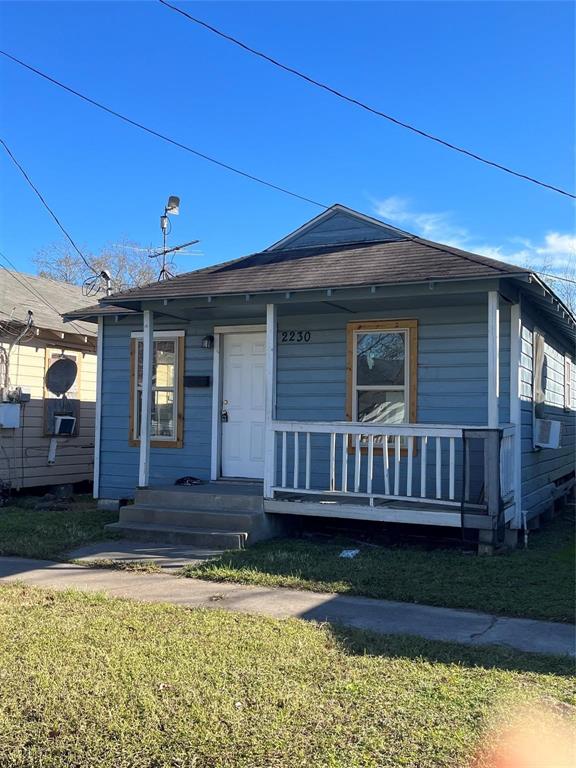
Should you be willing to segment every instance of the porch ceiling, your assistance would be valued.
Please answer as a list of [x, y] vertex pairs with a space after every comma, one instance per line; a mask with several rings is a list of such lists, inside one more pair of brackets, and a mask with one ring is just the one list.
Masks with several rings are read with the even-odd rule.
[[[217, 321], [249, 319], [259, 322], [265, 322], [267, 308], [263, 302], [248, 302], [227, 305], [219, 304], [198, 306], [193, 302], [188, 302], [170, 302], [167, 306], [149, 303], [144, 308], [153, 310], [156, 315], [186, 320], [212, 320]], [[314, 302], [300, 301], [296, 298], [291, 301], [285, 301], [277, 305], [277, 317], [288, 317], [347, 313], [351, 315], [362, 315], [383, 309], [384, 296], [370, 295], [362, 297], [349, 298], [336, 294], [331, 296], [325, 295]], [[409, 313], [414, 311], [415, 305], [419, 308], [431, 308], [463, 305], [463, 295], [437, 295], [430, 291], [428, 295], [418, 296], [416, 302], [408, 297], [385, 297], [385, 310]], [[486, 305], [486, 293], [479, 292], [466, 294], [465, 305]]]

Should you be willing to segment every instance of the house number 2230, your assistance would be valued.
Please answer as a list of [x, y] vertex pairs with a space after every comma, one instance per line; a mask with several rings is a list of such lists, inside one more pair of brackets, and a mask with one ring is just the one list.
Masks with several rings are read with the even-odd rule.
[[311, 338], [311, 332], [307, 330], [308, 331], [296, 330], [288, 330], [280, 332], [281, 338], [281, 343], [306, 343], [310, 342]]

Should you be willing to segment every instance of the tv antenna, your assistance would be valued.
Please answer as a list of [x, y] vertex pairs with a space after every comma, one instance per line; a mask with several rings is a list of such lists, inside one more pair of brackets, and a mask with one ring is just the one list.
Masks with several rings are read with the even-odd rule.
[[170, 195], [163, 214], [160, 218], [161, 229], [163, 236], [163, 244], [162, 251], [149, 254], [150, 258], [161, 257], [162, 264], [158, 280], [161, 281], [173, 277], [167, 268], [166, 263], [166, 255], [169, 253], [174, 253], [200, 241], [197, 240], [191, 241], [187, 243], [167, 249], [167, 235], [170, 234], [172, 226], [169, 215], [179, 215], [180, 197]]

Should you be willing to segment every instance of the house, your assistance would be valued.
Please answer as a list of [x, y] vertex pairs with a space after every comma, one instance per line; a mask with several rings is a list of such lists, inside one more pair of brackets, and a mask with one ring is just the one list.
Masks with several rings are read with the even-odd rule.
[[50, 485], [72, 484], [92, 480], [93, 472], [95, 402], [96, 388], [96, 330], [94, 325], [76, 321], [64, 325], [61, 315], [64, 309], [79, 308], [89, 303], [79, 287], [36, 276], [0, 269], [0, 487], [7, 491]]
[[[531, 525], [574, 487], [574, 362], [575, 318], [561, 300], [530, 270], [420, 238], [337, 204], [262, 252], [107, 297], [94, 308], [68, 313], [66, 318], [99, 323], [99, 409], [97, 415], [95, 489], [100, 500], [137, 499], [135, 504], [121, 508], [119, 527], [133, 535], [158, 536], [163, 532], [181, 541], [195, 541], [211, 531], [212, 541], [237, 546], [267, 534], [279, 520], [305, 515], [444, 526], [477, 531], [481, 548], [489, 549], [504, 539], [513, 544], [523, 526]], [[183, 475], [213, 482], [195, 487], [173, 486]], [[232, 535], [223, 542], [217, 536], [226, 530]]]

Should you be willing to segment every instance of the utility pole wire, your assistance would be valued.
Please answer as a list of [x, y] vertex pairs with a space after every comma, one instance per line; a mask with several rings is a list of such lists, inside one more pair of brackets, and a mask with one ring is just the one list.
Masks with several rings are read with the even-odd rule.
[[36, 194], [46, 209], [69, 241], [84, 263], [95, 275], [101, 274], [89, 263], [72, 238], [48, 204], [40, 192], [34, 184], [24, 169], [17, 160], [4, 140], [0, 137], [0, 142], [13, 162], [20, 171], [27, 182]]
[[576, 195], [562, 189], [510, 168], [427, 132], [381, 111], [363, 102], [309, 76], [290, 66], [283, 63], [209, 24], [165, 0], [157, 0], [161, 4], [207, 30], [281, 69], [337, 97], [377, 116], [385, 119], [401, 127], [409, 130], [423, 137], [485, 164], [527, 181], [576, 200]]
[[225, 169], [263, 185], [326, 210], [329, 206], [304, 196], [232, 166], [203, 153], [142, 124], [85, 95], [26, 63], [5, 51], [0, 50], [0, 54], [48, 81], [100, 109], [162, 140]]
[[542, 276], [569, 283], [576, 284], [576, 280], [574, 279], [564, 277], [548, 273], [541, 272], [537, 270], [534, 270], [537, 274]]

